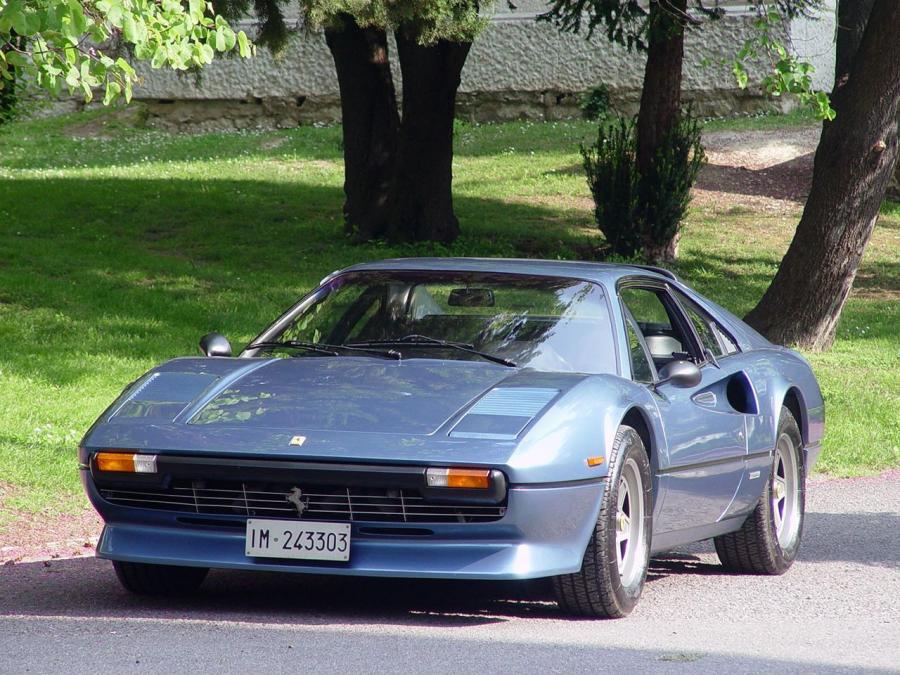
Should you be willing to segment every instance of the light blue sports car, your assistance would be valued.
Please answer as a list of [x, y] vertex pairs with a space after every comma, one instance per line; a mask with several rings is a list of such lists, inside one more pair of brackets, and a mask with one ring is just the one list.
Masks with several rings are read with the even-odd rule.
[[227, 339], [214, 332], [200, 340], [204, 357], [173, 359], [134, 381], [88, 431], [78, 451], [86, 493], [105, 521], [97, 556], [112, 560], [121, 584], [136, 593], [178, 593], [198, 588], [210, 567], [341, 575], [504, 580], [550, 577], [563, 611], [614, 618], [629, 614], [640, 597], [651, 554], [712, 537], [721, 562], [732, 571], [780, 575], [794, 562], [803, 529], [805, 480], [820, 450], [825, 420], [822, 396], [807, 361], [789, 349], [772, 344], [728, 312], [694, 292], [665, 270], [629, 265], [497, 259], [401, 259], [362, 264], [331, 274], [234, 357]]

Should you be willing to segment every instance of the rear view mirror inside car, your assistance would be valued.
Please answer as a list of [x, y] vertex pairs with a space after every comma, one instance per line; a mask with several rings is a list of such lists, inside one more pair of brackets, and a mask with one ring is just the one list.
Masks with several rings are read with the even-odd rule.
[[458, 288], [450, 291], [448, 302], [449, 306], [462, 307], [492, 307], [495, 303], [494, 295], [492, 289], [482, 288]]

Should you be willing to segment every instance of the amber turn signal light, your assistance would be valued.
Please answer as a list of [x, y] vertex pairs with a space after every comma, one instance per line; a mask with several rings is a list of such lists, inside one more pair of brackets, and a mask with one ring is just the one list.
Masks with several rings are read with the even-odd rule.
[[594, 467], [599, 466], [603, 464], [605, 460], [605, 456], [594, 456], [586, 458], [586, 462], [589, 467]]
[[490, 487], [490, 469], [438, 468], [429, 468], [426, 472], [426, 479], [428, 487], [440, 487], [470, 489], [486, 489]]
[[111, 472], [148, 473], [156, 473], [156, 455], [145, 455], [120, 452], [98, 452], [95, 456], [95, 461], [98, 471]]

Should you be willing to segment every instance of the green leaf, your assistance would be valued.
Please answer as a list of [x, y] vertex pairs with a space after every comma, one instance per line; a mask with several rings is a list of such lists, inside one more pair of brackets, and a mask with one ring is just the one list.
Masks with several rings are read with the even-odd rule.
[[13, 29], [18, 35], [28, 35], [28, 22], [24, 12], [17, 9], [8, 13], [8, 19]]
[[25, 14], [27, 27], [24, 35], [31, 36], [35, 35], [40, 31], [42, 23], [41, 14], [37, 11], [32, 11]]
[[24, 68], [28, 66], [28, 61], [25, 56], [17, 52], [7, 52], [6, 57], [8, 63], [17, 68]]
[[233, 30], [227, 28], [222, 31], [224, 35], [225, 41], [225, 51], [230, 51], [234, 49], [236, 42], [236, 36]]
[[65, 80], [70, 88], [74, 88], [78, 86], [80, 81], [80, 75], [78, 69], [74, 67], [70, 67], [66, 74]]
[[124, 17], [124, 11], [122, 5], [119, 3], [115, 3], [110, 5], [109, 9], [106, 13], [107, 20], [113, 25], [121, 28]]
[[189, 0], [189, 12], [191, 16], [195, 21], [200, 19], [205, 12], [205, 7], [206, 3], [202, 0]]
[[126, 60], [121, 57], [116, 59], [115, 65], [124, 72], [126, 76], [130, 77], [134, 77], [136, 73], [134, 69]]
[[250, 58], [251, 53], [250, 45], [246, 33], [242, 30], [237, 33], [237, 41], [239, 49], [240, 56], [243, 58]]
[[70, 16], [73, 28], [80, 35], [84, 34], [87, 28], [87, 22], [81, 2], [77, 0], [69, 0], [68, 4]]
[[122, 25], [123, 35], [126, 41], [132, 43], [136, 43], [136, 38], [137, 30], [134, 18], [131, 14], [125, 14]]
[[155, 69], [161, 68], [166, 62], [168, 57], [166, 47], [163, 45], [158, 45], [151, 60], [151, 67]]
[[116, 99], [121, 94], [121, 86], [116, 82], [111, 80], [107, 80], [104, 98], [103, 101], [104, 105], [108, 105]]

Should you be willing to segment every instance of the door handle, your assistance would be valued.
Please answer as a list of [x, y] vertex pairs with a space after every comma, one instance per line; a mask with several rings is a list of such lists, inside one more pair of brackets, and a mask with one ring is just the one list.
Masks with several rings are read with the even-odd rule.
[[699, 393], [693, 396], [692, 399], [696, 404], [706, 407], [714, 407], [717, 403], [717, 396], [712, 392], [707, 391]]

